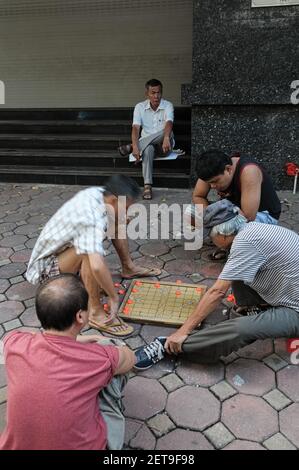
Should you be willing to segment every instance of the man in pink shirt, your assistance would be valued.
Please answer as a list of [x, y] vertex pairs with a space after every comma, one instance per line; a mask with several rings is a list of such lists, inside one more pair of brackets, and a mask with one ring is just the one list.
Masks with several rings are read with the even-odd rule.
[[15, 331], [4, 337], [4, 351], [8, 384], [7, 417], [7, 425], [0, 439], [0, 450], [70, 450], [85, 450], [122, 449], [124, 434], [124, 421], [121, 405], [121, 390], [126, 381], [125, 375], [135, 364], [135, 354], [125, 346], [120, 347], [101, 344], [101, 339], [108, 340], [98, 335], [90, 336], [77, 336], [88, 322], [88, 294], [80, 280], [72, 274], [64, 274], [46, 282], [39, 287], [36, 297], [36, 312], [45, 332], [35, 333]]

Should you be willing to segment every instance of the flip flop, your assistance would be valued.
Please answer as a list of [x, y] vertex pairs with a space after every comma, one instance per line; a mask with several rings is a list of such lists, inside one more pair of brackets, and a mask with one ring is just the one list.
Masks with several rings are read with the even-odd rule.
[[[126, 323], [118, 317], [117, 318], [113, 323], [106, 325], [104, 325], [100, 323], [93, 320], [89, 320], [89, 326], [102, 332], [107, 333], [114, 336], [118, 336], [125, 337], [130, 335], [134, 332], [134, 328]], [[126, 328], [127, 329], [117, 330], [112, 329], [120, 326], [125, 326]]]
[[148, 271], [143, 273], [137, 273], [130, 276], [126, 276], [122, 275], [122, 278], [128, 280], [140, 277], [140, 278], [147, 277], [156, 277], [160, 275], [162, 271], [158, 268], [150, 268], [152, 269], [148, 269]]
[[228, 251], [224, 249], [218, 249], [212, 253], [208, 255], [209, 259], [213, 261], [219, 261], [226, 260], [228, 256]]

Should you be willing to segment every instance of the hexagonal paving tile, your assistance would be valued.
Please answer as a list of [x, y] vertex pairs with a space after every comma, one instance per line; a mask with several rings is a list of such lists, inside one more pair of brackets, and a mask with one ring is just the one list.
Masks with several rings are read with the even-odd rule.
[[290, 363], [290, 354], [287, 349], [287, 339], [283, 338], [279, 338], [274, 340], [274, 345], [275, 353], [285, 360], [288, 363]]
[[0, 279], [0, 292], [1, 294], [5, 292], [8, 288], [10, 285], [9, 281], [5, 279]]
[[221, 450], [266, 450], [263, 446], [257, 443], [249, 441], [243, 440], [234, 440], [233, 442], [229, 444], [224, 448]]
[[222, 414], [222, 422], [237, 438], [261, 442], [278, 432], [278, 419], [277, 412], [261, 398], [240, 394], [229, 399], [223, 403]]
[[138, 376], [141, 377], [145, 377], [153, 379], [159, 379], [164, 376], [173, 372], [175, 367], [175, 358], [173, 358], [167, 357], [154, 366], [144, 371], [140, 372], [138, 372]]
[[183, 260], [179, 259], [181, 260], [176, 260], [170, 261], [165, 264], [164, 268], [168, 273], [173, 274], [177, 274], [181, 275], [192, 274], [199, 271], [198, 267], [199, 268], [198, 264], [195, 262], [191, 260]]
[[124, 402], [126, 416], [143, 420], [149, 419], [156, 414], [164, 410], [166, 404], [167, 394], [162, 386], [158, 381], [136, 376], [129, 381], [125, 389]]
[[19, 262], [22, 263], [26, 263], [29, 261], [32, 251], [33, 250], [27, 249], [25, 250], [21, 250], [15, 253], [10, 257], [11, 261], [15, 263]]
[[169, 252], [169, 248], [164, 242], [156, 241], [151, 241], [150, 243], [142, 245], [139, 250], [143, 255], [148, 256], [156, 256], [156, 257], [167, 254]]
[[11, 287], [6, 291], [6, 295], [8, 299], [13, 300], [17, 300], [21, 301], [29, 299], [35, 296], [36, 286], [34, 286], [26, 281], [24, 281], [24, 282], [16, 284]]
[[28, 239], [26, 236], [22, 235], [14, 235], [7, 237], [3, 238], [0, 242], [0, 245], [4, 247], [12, 247], [20, 245], [25, 243]]
[[177, 328], [172, 328], [160, 326], [150, 325], [146, 325], [142, 327], [140, 334], [144, 341], [148, 344], [153, 341], [155, 337], [160, 336], [168, 336], [172, 334], [176, 329]]
[[240, 357], [245, 358], [260, 360], [268, 356], [273, 353], [273, 343], [272, 339], [267, 339], [265, 340], [260, 340], [256, 341], [253, 343], [238, 350], [237, 353]]
[[217, 263], [210, 263], [205, 265], [201, 264], [197, 270], [204, 278], [208, 278], [217, 279], [220, 274], [223, 268], [223, 264]]
[[286, 408], [279, 413], [280, 429], [283, 434], [299, 449], [299, 404], [295, 403]]
[[11, 255], [13, 252], [14, 251], [10, 248], [4, 248], [0, 247], [0, 258], [1, 260], [6, 259], [8, 259]]
[[290, 365], [281, 370], [277, 374], [278, 384], [278, 388], [288, 396], [292, 400], [296, 402], [299, 401], [299, 369], [298, 365]]
[[182, 380], [188, 385], [198, 385], [206, 387], [210, 387], [220, 381], [224, 378], [224, 367], [221, 363], [210, 365], [191, 363], [187, 361], [182, 361], [181, 365], [177, 369], [177, 373]]
[[133, 449], [151, 450], [155, 449], [156, 444], [156, 440], [154, 436], [151, 431], [150, 431], [146, 425], [143, 425], [136, 435], [130, 442], [130, 447], [135, 448]]
[[14, 231], [15, 234], [19, 234], [28, 236], [29, 235], [32, 233], [38, 232], [39, 230], [39, 225], [28, 224], [24, 224], [16, 228]]
[[25, 308], [21, 302], [13, 301], [5, 301], [0, 303], [0, 323], [3, 323], [12, 320], [16, 318], [23, 312]]
[[20, 319], [24, 326], [32, 327], [36, 327], [38, 328], [41, 326], [36, 314], [35, 307], [31, 307], [27, 309], [26, 309], [22, 315], [21, 314]]
[[[14, 230], [16, 226], [17, 225], [13, 222], [8, 222], [6, 223], [1, 223], [0, 226], [0, 233], [3, 233]], [[1, 248], [0, 250], [0, 256], [1, 254]]]
[[198, 251], [192, 250], [185, 250], [184, 246], [179, 246], [171, 249], [171, 254], [175, 259], [190, 260], [194, 260], [197, 255], [198, 255]]
[[125, 437], [124, 441], [127, 446], [129, 444], [131, 439], [134, 438], [140, 428], [142, 427], [143, 423], [140, 421], [128, 419], [126, 419], [125, 424]]
[[165, 436], [159, 439], [157, 443], [156, 450], [174, 450], [172, 451], [181, 450], [213, 450], [213, 446], [209, 442], [203, 435], [202, 433], [198, 432], [189, 431], [181, 429], [176, 429]]
[[26, 265], [22, 263], [11, 263], [0, 267], [0, 278], [7, 279], [21, 275], [26, 271]]
[[164, 264], [162, 261], [157, 258], [153, 258], [148, 256], [142, 256], [142, 257], [135, 260], [134, 263], [139, 266], [150, 268], [157, 268], [162, 269]]
[[245, 394], [261, 396], [263, 395], [275, 387], [275, 373], [263, 364], [257, 361], [248, 359], [238, 359], [227, 367], [226, 378], [229, 383], [241, 392]]
[[[220, 410], [220, 403], [207, 389], [186, 386], [179, 389], [169, 395], [166, 410], [169, 416], [175, 423], [178, 426], [200, 431], [213, 424], [219, 420]], [[188, 407], [182, 405], [182, 403], [188, 403]]]
[[37, 237], [35, 237], [30, 239], [24, 244], [24, 248], [33, 249], [36, 243], [37, 239]]

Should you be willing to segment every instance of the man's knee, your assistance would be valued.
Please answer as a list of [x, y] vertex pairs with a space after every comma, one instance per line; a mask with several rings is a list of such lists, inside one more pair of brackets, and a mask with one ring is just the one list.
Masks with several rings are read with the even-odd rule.
[[155, 153], [155, 149], [154, 145], [148, 145], [144, 151], [143, 150], [142, 157], [143, 161], [148, 160], [146, 159], [154, 158]]

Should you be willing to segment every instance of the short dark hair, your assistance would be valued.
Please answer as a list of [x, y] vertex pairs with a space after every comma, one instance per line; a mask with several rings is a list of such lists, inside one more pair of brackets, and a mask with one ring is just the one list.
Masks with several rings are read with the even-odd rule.
[[112, 175], [107, 181], [104, 185], [104, 195], [115, 195], [116, 197], [120, 196], [124, 196], [133, 200], [139, 199], [141, 192], [140, 188], [135, 180], [126, 176], [122, 175]]
[[148, 80], [145, 85], [145, 87], [148, 91], [149, 87], [155, 87], [160, 86], [161, 92], [163, 91], [163, 87], [162, 82], [157, 79], [153, 78], [153, 79]]
[[197, 178], [207, 181], [219, 175], [223, 174], [227, 165], [232, 165], [233, 163], [231, 157], [221, 151], [216, 149], [212, 149], [203, 153], [197, 158], [195, 166], [195, 170]]
[[62, 274], [54, 278], [48, 280], [39, 286], [36, 295], [35, 303], [37, 316], [43, 328], [47, 330], [52, 329], [59, 331], [64, 331], [71, 327], [75, 320], [76, 315], [79, 310], [87, 310], [88, 306], [88, 294], [84, 286], [78, 277], [73, 274]]

